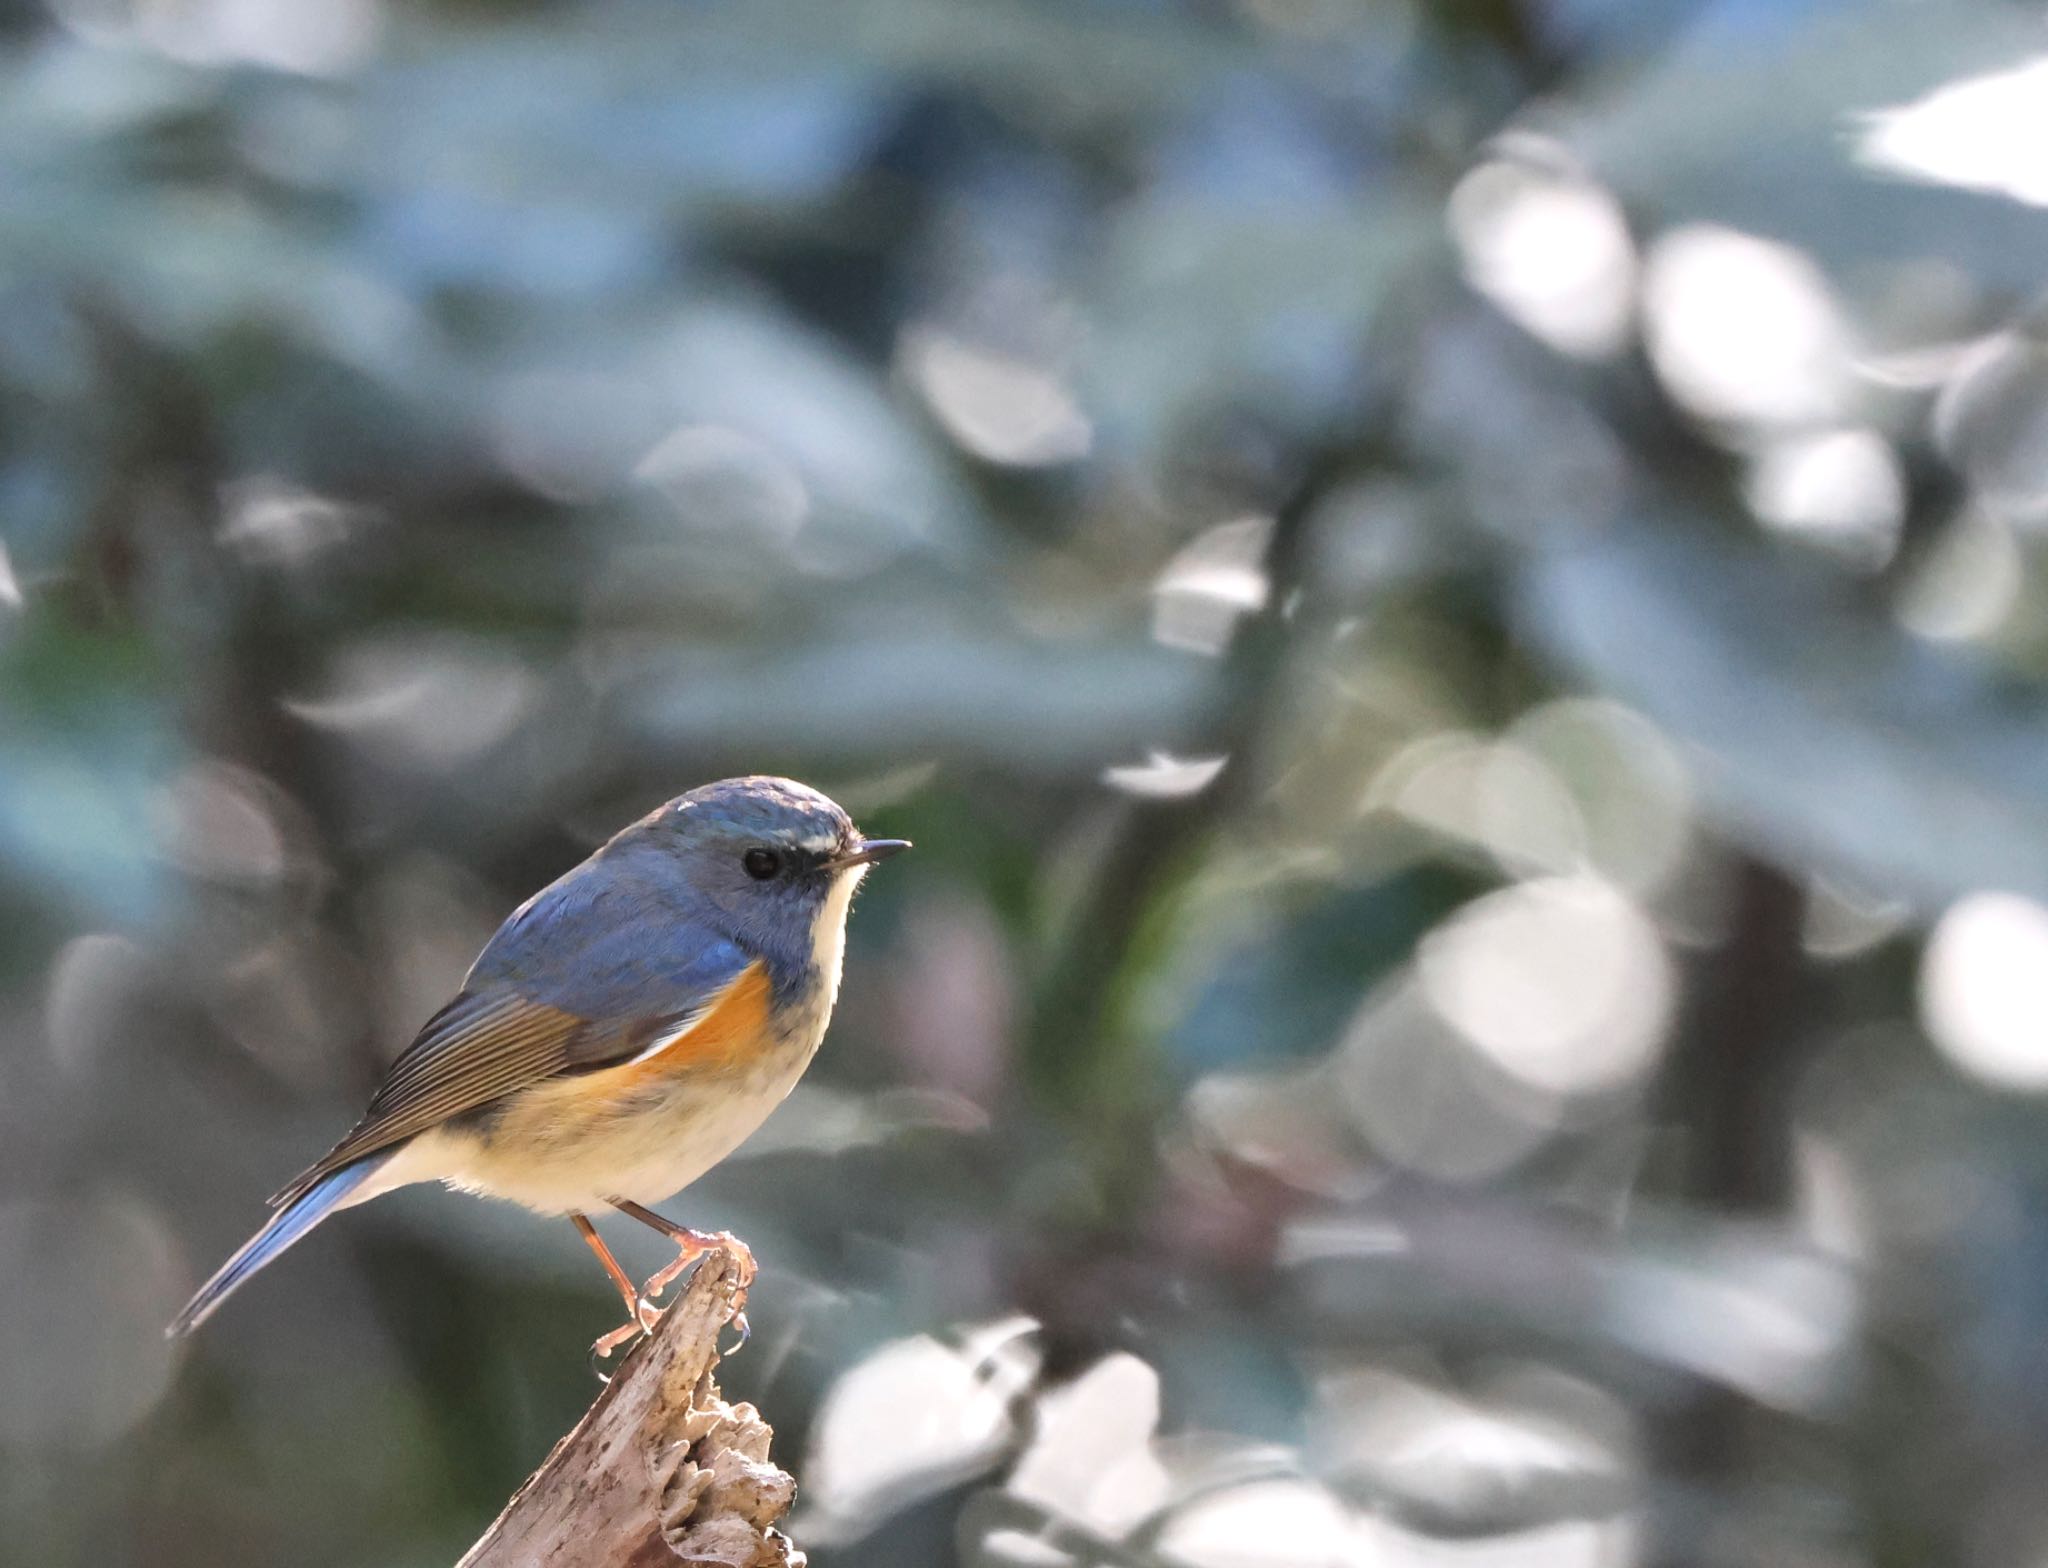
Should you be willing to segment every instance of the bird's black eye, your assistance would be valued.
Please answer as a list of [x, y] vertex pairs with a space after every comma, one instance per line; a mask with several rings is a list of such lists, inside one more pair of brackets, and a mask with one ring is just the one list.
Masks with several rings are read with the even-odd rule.
[[782, 868], [782, 858], [772, 850], [756, 847], [745, 852], [742, 859], [743, 866], [748, 875], [757, 880], [768, 880], [776, 876]]

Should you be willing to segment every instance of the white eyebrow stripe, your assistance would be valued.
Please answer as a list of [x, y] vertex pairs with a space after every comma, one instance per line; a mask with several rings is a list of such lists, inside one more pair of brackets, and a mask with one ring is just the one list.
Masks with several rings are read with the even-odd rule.
[[837, 848], [841, 840], [837, 832], [826, 830], [807, 835], [797, 840], [798, 847], [810, 852], [820, 853]]

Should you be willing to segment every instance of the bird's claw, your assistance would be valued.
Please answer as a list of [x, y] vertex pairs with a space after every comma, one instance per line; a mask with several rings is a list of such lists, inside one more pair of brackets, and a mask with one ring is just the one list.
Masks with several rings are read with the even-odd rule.
[[747, 1314], [743, 1306], [736, 1304], [729, 1322], [731, 1327], [736, 1330], [738, 1337], [736, 1341], [730, 1348], [721, 1352], [721, 1356], [731, 1356], [745, 1348], [751, 1338], [751, 1329]]
[[734, 1259], [738, 1270], [737, 1288], [743, 1293], [758, 1275], [758, 1265], [750, 1248], [737, 1237], [729, 1232], [719, 1232], [714, 1238], [718, 1245]]
[[638, 1339], [650, 1331], [637, 1322], [630, 1322], [604, 1335], [592, 1344], [589, 1355], [591, 1369], [600, 1382], [608, 1385], [617, 1367], [608, 1364], [613, 1354], [620, 1347]]

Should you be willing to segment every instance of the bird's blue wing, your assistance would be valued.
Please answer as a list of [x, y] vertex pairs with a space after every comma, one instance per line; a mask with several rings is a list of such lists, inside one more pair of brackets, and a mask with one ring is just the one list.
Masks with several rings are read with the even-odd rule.
[[278, 1194], [272, 1203], [287, 1202], [345, 1165], [543, 1079], [629, 1060], [660, 1036], [676, 1034], [709, 1014], [756, 963], [742, 948], [651, 897], [644, 885], [571, 873], [528, 902], [504, 924], [472, 968], [461, 993], [431, 1019], [389, 1071], [362, 1119], [339, 1144]]

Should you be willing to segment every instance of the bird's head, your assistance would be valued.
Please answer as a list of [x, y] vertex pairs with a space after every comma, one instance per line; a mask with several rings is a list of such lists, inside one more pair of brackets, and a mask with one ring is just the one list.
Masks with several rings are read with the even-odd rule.
[[829, 944], [835, 969], [838, 938], [850, 897], [869, 865], [910, 847], [906, 840], [864, 838], [843, 808], [819, 791], [785, 777], [749, 776], [711, 783], [675, 798], [637, 826], [648, 842], [672, 860], [690, 894], [719, 910], [735, 935], [759, 952], [798, 958]]

